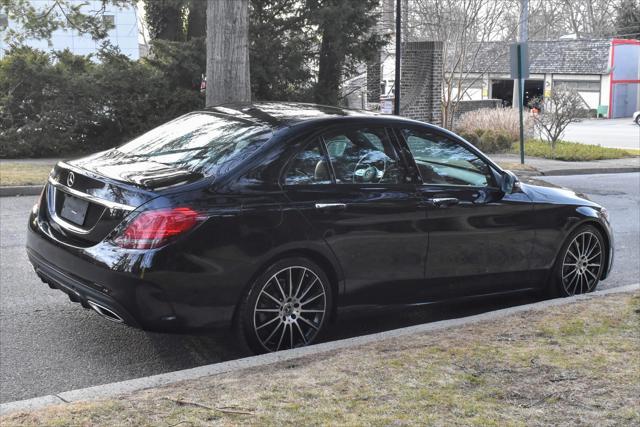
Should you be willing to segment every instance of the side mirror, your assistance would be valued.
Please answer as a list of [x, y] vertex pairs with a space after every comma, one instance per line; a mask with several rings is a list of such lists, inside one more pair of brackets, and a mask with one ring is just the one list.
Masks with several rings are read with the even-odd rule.
[[516, 187], [519, 181], [517, 177], [512, 171], [506, 170], [502, 176], [501, 185], [501, 191], [506, 194], [511, 194]]

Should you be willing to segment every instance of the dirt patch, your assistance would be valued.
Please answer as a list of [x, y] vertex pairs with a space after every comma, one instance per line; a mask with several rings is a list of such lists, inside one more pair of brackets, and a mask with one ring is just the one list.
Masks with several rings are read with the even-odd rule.
[[640, 421], [638, 398], [640, 394], [640, 296], [627, 294], [602, 297], [541, 311], [532, 311], [489, 322], [395, 339], [254, 369], [215, 376], [135, 393], [120, 398], [57, 406], [29, 413], [18, 413], [0, 419], [0, 425], [153, 425], [168, 426], [309, 424], [360, 425], [418, 424], [423, 425], [638, 425]]

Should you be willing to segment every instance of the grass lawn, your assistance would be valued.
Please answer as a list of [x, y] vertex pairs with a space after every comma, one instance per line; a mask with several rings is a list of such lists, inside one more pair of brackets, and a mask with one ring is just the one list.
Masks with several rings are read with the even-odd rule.
[[[585, 161], [611, 159], [615, 159], [640, 155], [640, 150], [632, 150], [602, 147], [597, 145], [592, 145], [563, 141], [559, 141], [556, 146], [555, 152], [552, 152], [550, 144], [545, 141], [532, 139], [525, 142], [525, 154], [528, 156], [567, 161]], [[513, 144], [512, 153], [519, 153], [519, 143]]]
[[0, 186], [29, 185], [41, 185], [45, 183], [50, 172], [53, 167], [53, 164], [48, 164], [21, 162], [15, 162], [8, 161], [4, 162], [0, 162]]
[[155, 425], [178, 426], [231, 425], [483, 425], [640, 425], [640, 365], [638, 359], [640, 352], [640, 295], [620, 294], [595, 298], [545, 310], [522, 313], [498, 320], [390, 340], [259, 368], [229, 373], [139, 392], [119, 398], [57, 406], [33, 412], [17, 413], [0, 419], [0, 425]]

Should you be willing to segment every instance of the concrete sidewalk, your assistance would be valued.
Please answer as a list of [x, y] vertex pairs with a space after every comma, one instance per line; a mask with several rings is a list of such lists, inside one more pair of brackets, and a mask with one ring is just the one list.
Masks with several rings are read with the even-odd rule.
[[525, 164], [523, 170], [520, 164], [520, 157], [516, 154], [494, 154], [488, 156], [493, 160], [506, 169], [513, 169], [516, 173], [524, 175], [568, 175], [589, 174], [612, 173], [635, 172], [640, 171], [640, 157], [630, 157], [618, 159], [599, 160], [589, 161], [563, 161], [532, 157], [525, 157]]

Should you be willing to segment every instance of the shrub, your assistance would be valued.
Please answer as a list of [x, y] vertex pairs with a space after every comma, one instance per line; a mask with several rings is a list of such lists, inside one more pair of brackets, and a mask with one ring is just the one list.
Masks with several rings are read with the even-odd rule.
[[[468, 112], [462, 115], [456, 124], [456, 131], [462, 135], [469, 135], [474, 134], [482, 137], [482, 132], [491, 130], [496, 134], [499, 139], [496, 143], [500, 150], [507, 150], [508, 148], [503, 141], [505, 138], [511, 143], [519, 140], [519, 114], [516, 109], [506, 108], [486, 108]], [[525, 115], [525, 135], [529, 137], [532, 133], [532, 127], [529, 119]], [[476, 145], [474, 141], [470, 140], [468, 141]], [[495, 145], [494, 144], [486, 142], [491, 145]]]
[[477, 129], [472, 132], [460, 132], [460, 135], [469, 142], [485, 153], [495, 153], [504, 152], [510, 150], [513, 142], [510, 136], [502, 130], [495, 131], [490, 129], [487, 130], [483, 129]]
[[13, 48], [0, 61], [0, 158], [23, 157], [56, 157], [111, 148], [159, 124], [204, 105], [203, 97], [199, 91], [174, 84], [162, 70], [142, 60], [132, 61], [114, 49], [106, 46], [99, 52], [96, 63], [89, 57], [74, 55], [68, 51], [49, 54], [27, 47]]

